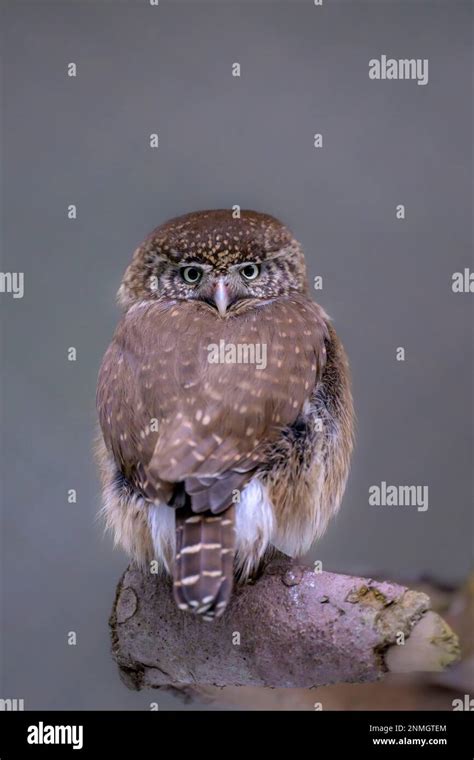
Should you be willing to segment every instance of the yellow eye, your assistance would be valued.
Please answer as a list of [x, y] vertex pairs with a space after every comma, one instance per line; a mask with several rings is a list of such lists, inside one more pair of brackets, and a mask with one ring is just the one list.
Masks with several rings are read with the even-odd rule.
[[260, 273], [260, 268], [257, 264], [251, 263], [247, 264], [240, 269], [240, 273], [243, 278], [248, 281], [256, 279]]
[[197, 284], [200, 280], [202, 276], [202, 270], [195, 266], [188, 266], [181, 269], [181, 275], [184, 281], [189, 284]]

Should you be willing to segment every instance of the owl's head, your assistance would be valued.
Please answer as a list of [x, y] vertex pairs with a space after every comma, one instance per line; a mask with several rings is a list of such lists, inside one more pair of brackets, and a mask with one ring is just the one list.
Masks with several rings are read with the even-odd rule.
[[297, 292], [305, 292], [307, 287], [304, 257], [300, 246], [286, 227], [274, 217], [248, 210], [240, 211], [240, 218], [235, 218], [231, 210], [214, 210], [191, 213], [171, 220], [155, 229], [135, 252], [131, 263], [125, 273], [118, 295], [119, 302], [126, 310], [135, 303], [150, 299], [196, 300], [206, 303], [222, 317], [229, 315], [241, 308], [250, 307], [260, 300], [267, 300]]

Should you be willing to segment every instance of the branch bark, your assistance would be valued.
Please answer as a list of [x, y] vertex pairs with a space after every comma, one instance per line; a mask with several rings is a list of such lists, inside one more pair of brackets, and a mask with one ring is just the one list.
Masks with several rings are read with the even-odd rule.
[[457, 637], [442, 618], [430, 609], [429, 596], [397, 584], [323, 572], [317, 573], [282, 556], [270, 563], [256, 582], [235, 587], [231, 602], [223, 617], [211, 623], [178, 610], [172, 598], [170, 580], [129, 567], [119, 581], [111, 617], [112, 649], [122, 679], [129, 688], [170, 687], [184, 690], [201, 686], [248, 686], [305, 688], [338, 683], [375, 681], [388, 672], [441, 671], [460, 657]]

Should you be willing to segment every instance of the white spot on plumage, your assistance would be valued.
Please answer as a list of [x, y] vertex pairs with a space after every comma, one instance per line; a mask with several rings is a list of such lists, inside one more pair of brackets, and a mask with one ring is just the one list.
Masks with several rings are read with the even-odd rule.
[[204, 549], [203, 544], [199, 543], [194, 545], [186, 546], [181, 550], [181, 554], [191, 554], [199, 552], [203, 547]]
[[[188, 576], [186, 577], [181, 579], [181, 581], [182, 585], [187, 586], [193, 585], [197, 583], [200, 577], [199, 573], [198, 575]], [[189, 602], [194, 606], [198, 606], [198, 602], [197, 602], [191, 601], [193, 602]]]

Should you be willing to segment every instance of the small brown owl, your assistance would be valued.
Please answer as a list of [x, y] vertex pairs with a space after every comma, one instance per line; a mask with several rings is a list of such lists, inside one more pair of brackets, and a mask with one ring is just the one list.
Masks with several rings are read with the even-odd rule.
[[247, 580], [275, 548], [291, 556], [303, 555], [324, 532], [329, 520], [339, 509], [348, 473], [353, 433], [353, 409], [346, 355], [325, 311], [309, 299], [303, 251], [286, 226], [269, 215], [244, 210], [238, 219], [229, 210], [195, 212], [172, 220], [155, 229], [134, 254], [117, 295], [124, 313], [104, 358], [98, 380], [97, 402], [101, 431], [98, 447], [106, 522], [116, 540], [143, 569], [154, 559], [172, 576], [177, 606], [211, 619], [222, 614], [230, 598], [234, 578]]

